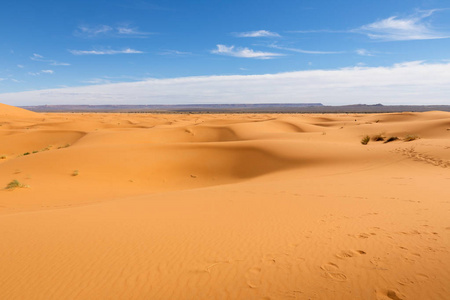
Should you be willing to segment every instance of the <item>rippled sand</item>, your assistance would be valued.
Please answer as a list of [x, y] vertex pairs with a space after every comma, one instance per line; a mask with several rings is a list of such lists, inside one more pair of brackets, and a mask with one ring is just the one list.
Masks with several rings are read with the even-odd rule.
[[[450, 299], [450, 113], [440, 112], [385, 114], [75, 114], [39, 114], [0, 104], [0, 299], [66, 299], [244, 299]], [[390, 143], [372, 140], [366, 145], [361, 144], [363, 136], [399, 137]], [[22, 187], [5, 189], [12, 180], [17, 180]], [[408, 135], [418, 137], [411, 141], [403, 141]]]

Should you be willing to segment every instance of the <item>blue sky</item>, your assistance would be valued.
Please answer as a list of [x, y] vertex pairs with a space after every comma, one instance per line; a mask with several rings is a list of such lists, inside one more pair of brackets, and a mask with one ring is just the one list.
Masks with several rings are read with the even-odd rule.
[[[235, 1], [147, 1], [143, 0], [73, 1], [26, 1], [16, 0], [2, 6], [0, 16], [0, 102], [19, 105], [33, 104], [122, 103], [183, 103], [182, 94], [173, 97], [173, 89], [180, 88], [174, 78], [197, 86], [191, 90], [185, 82], [182, 90], [191, 102], [258, 102], [277, 101], [275, 97], [263, 98], [269, 92], [275, 94], [275, 90], [255, 92], [259, 83], [271, 86], [270, 78], [276, 77], [273, 88], [285, 87], [280, 93], [279, 102], [299, 102], [314, 99], [331, 104], [364, 103], [364, 94], [354, 95], [343, 87], [363, 88], [364, 84], [354, 85], [355, 79], [365, 75], [370, 83], [377, 79], [377, 72], [384, 72], [384, 81], [375, 84], [394, 93], [388, 100], [384, 94], [368, 102], [402, 103], [408, 100], [400, 74], [413, 72], [415, 77], [410, 79], [414, 86], [423, 83], [423, 88], [410, 98], [412, 103], [449, 104], [450, 100], [446, 94], [437, 95], [435, 90], [445, 86], [449, 83], [441, 78], [429, 83], [430, 75], [447, 78], [450, 58], [450, 2], [442, 0], [380, 0], [376, 1], [330, 0], [277, 1], [269, 0]], [[308, 77], [329, 87], [328, 94], [323, 94], [319, 87], [315, 95]], [[147, 84], [140, 95], [125, 97], [134, 87], [126, 82], [134, 82], [140, 86]], [[225, 87], [215, 86], [217, 76], [226, 76], [235, 82]], [[105, 96], [103, 90], [120, 87], [121, 97]], [[43, 92], [24, 92], [43, 90], [66, 96], [46, 98]], [[298, 98], [300, 84], [308, 91], [308, 98]], [[281, 74], [294, 75], [287, 88]], [[333, 91], [332, 73], [339, 79], [340, 86]], [[339, 90], [343, 93], [339, 101], [332, 98]], [[350, 83], [342, 80], [342, 76], [349, 76]], [[231, 89], [237, 92], [223, 97]], [[158, 90], [158, 94], [151, 94], [148, 90]], [[392, 90], [392, 84], [397, 86], [398, 90]]]

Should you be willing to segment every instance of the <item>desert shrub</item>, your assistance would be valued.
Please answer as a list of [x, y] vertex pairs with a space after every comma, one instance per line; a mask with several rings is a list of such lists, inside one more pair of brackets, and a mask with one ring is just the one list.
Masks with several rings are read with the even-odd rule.
[[385, 138], [380, 134], [372, 136], [372, 140], [375, 141], [384, 141]]
[[0, 155], [0, 159], [6, 159], [7, 158], [6, 155]]
[[367, 135], [363, 137], [361, 141], [361, 144], [366, 145], [369, 143], [370, 139], [371, 138]]
[[74, 170], [72, 174], [72, 176], [78, 176], [79, 175], [79, 171], [78, 170]]
[[25, 188], [29, 186], [21, 183], [17, 180], [12, 180], [6, 187], [6, 189], [12, 189], [21, 188]]
[[418, 139], [418, 136], [416, 135], [406, 135], [404, 139], [404, 141], [408, 142], [411, 141]]
[[389, 137], [384, 143], [388, 143], [399, 139], [397, 138], [399, 137], [393, 136]]

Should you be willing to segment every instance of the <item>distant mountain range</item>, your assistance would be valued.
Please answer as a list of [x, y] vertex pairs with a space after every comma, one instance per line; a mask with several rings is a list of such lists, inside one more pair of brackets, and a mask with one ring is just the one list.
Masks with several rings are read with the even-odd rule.
[[20, 106], [22, 108], [37, 112], [92, 112], [145, 113], [375, 113], [398, 112], [420, 112], [437, 110], [442, 111], [450, 111], [450, 105], [406, 105], [386, 106], [381, 104], [369, 105], [362, 104], [339, 106], [325, 106], [320, 103], [262, 103], [260, 104], [202, 104], [180, 105], [53, 105], [31, 106]]

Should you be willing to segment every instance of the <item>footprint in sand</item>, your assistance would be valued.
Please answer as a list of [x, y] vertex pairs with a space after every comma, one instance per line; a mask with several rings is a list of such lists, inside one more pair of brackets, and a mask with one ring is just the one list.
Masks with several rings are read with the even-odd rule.
[[343, 273], [339, 272], [339, 266], [336, 264], [329, 262], [330, 263], [323, 264], [320, 268], [325, 271], [325, 277], [329, 278], [333, 280], [343, 282], [347, 280], [347, 276]]
[[255, 289], [259, 287], [261, 284], [261, 273], [262, 269], [258, 267], [253, 267], [248, 270], [246, 274], [247, 281], [247, 285], [251, 288]]
[[354, 257], [360, 256], [361, 255], [365, 255], [366, 253], [365, 251], [361, 250], [345, 250], [340, 252], [335, 256], [341, 259], [349, 258]]
[[364, 233], [362, 233], [358, 235], [359, 238], [366, 239], [370, 237], [370, 234]]
[[429, 276], [425, 274], [419, 273], [415, 275], [417, 276], [416, 277], [419, 282], [423, 282], [428, 280], [429, 278]]
[[399, 292], [390, 289], [388, 290], [378, 291], [377, 294], [377, 299], [380, 300], [404, 300], [403, 296], [400, 295]]

